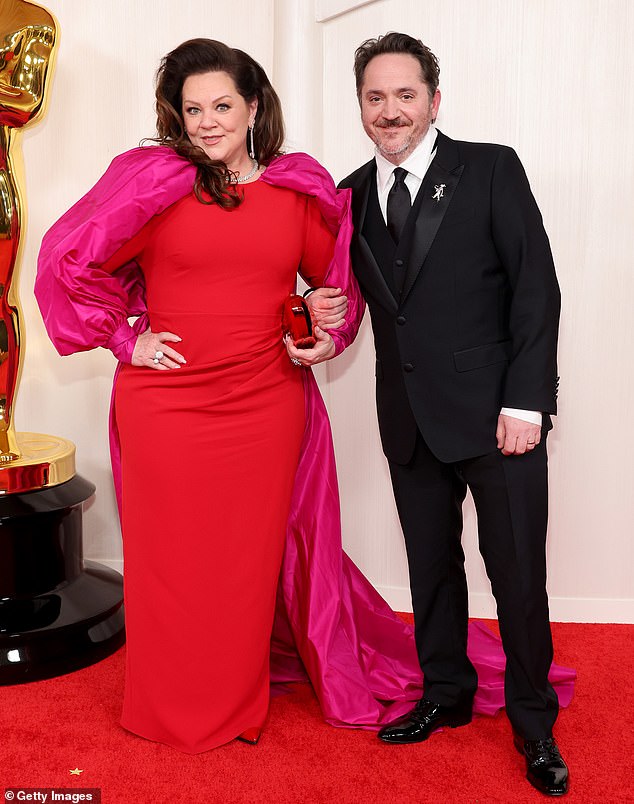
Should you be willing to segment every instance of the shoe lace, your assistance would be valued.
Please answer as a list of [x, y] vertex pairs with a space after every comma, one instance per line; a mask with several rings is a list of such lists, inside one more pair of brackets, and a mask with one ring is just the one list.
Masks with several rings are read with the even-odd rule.
[[529, 752], [531, 764], [536, 765], [548, 762], [561, 758], [559, 750], [553, 738], [548, 738], [532, 741]]
[[425, 724], [435, 713], [439, 705], [426, 699], [421, 699], [416, 705], [410, 715], [410, 719], [420, 724]]

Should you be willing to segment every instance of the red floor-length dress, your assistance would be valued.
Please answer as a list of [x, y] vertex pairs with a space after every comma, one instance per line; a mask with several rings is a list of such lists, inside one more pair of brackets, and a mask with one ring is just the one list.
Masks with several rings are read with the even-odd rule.
[[140, 735], [194, 753], [216, 747], [265, 722], [269, 698], [269, 651], [277, 585], [290, 500], [305, 419], [301, 369], [291, 364], [281, 338], [281, 312], [284, 299], [294, 288], [298, 269], [312, 283], [321, 283], [335, 244], [311, 197], [259, 181], [243, 186], [244, 202], [234, 211], [199, 203], [192, 193], [156, 217], [105, 266], [111, 270], [135, 257], [145, 276], [151, 330], [170, 331], [183, 339], [176, 347], [186, 358], [186, 366], [166, 372], [124, 364], [115, 387], [115, 412], [122, 450], [122, 525], [124, 549], [127, 644], [127, 671], [122, 726]]

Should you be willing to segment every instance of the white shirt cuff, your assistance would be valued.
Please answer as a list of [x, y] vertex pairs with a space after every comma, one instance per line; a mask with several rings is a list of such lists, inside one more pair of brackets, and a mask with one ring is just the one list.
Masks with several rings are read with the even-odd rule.
[[501, 414], [516, 418], [526, 422], [541, 426], [542, 424], [542, 412], [530, 411], [519, 409], [509, 408], [503, 407], [501, 410]]

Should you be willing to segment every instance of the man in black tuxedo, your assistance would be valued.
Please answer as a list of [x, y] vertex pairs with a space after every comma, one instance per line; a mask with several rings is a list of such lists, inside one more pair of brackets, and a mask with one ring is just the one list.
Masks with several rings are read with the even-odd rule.
[[459, 726], [470, 722], [477, 675], [466, 653], [468, 602], [461, 537], [462, 504], [469, 487], [477, 510], [480, 548], [496, 600], [502, 640], [507, 659], [504, 697], [517, 748], [525, 754], [528, 780], [547, 795], [561, 795], [567, 791], [568, 770], [551, 735], [559, 701], [547, 678], [553, 655], [546, 588], [547, 471], [546, 434], [556, 411], [557, 379], [556, 354], [560, 298], [548, 239], [521, 163], [511, 147], [453, 141], [433, 127], [440, 103], [438, 60], [422, 42], [404, 34], [393, 33], [362, 43], [355, 55], [355, 74], [364, 130], [376, 145], [376, 157], [346, 178], [340, 186], [352, 188], [355, 231], [351, 252], [354, 270], [370, 310], [376, 349], [376, 385], [378, 420], [408, 554], [417, 647], [424, 676], [424, 695], [409, 716], [383, 729], [378, 736], [387, 743], [421, 742], [440, 726]]

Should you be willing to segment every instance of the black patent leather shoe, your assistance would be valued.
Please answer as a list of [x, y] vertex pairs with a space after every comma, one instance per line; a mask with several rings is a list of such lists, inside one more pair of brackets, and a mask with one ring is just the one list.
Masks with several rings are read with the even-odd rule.
[[443, 726], [456, 727], [468, 724], [472, 719], [472, 700], [452, 707], [446, 707], [423, 698], [417, 703], [412, 712], [380, 730], [378, 734], [379, 739], [389, 743], [404, 744], [421, 742], [425, 740], [435, 731]]
[[539, 740], [524, 740], [515, 734], [514, 743], [518, 751], [525, 756], [527, 772], [526, 777], [535, 788], [546, 795], [553, 796], [563, 796], [568, 790], [568, 768], [561, 755], [555, 741], [552, 737]]

